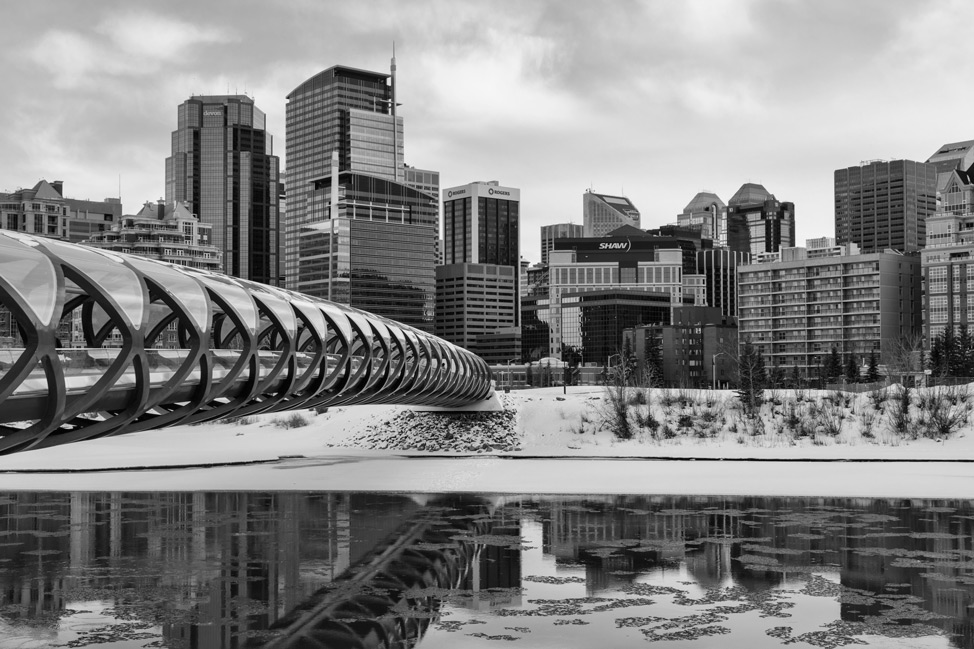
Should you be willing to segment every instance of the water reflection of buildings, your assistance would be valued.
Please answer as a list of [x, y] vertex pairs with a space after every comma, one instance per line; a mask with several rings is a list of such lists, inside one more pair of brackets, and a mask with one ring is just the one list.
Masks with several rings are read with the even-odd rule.
[[[902, 624], [921, 622], [942, 628], [952, 635], [955, 646], [974, 647], [974, 620], [974, 508], [964, 512], [934, 504], [874, 500], [667, 497], [605, 497], [574, 501], [553, 500], [541, 503], [545, 554], [554, 555], [561, 564], [585, 564], [587, 592], [591, 595], [627, 584], [646, 571], [683, 565], [701, 587], [710, 588], [726, 584], [729, 576], [735, 584], [753, 590], [765, 589], [810, 572], [837, 574], [840, 582], [839, 597], [842, 621], [859, 622], [873, 616]], [[920, 608], [910, 608], [896, 602], [912, 595]]]
[[166, 641], [182, 647], [236, 647], [248, 631], [267, 628], [271, 622], [341, 573], [419, 506], [403, 497], [340, 494], [174, 493], [156, 494], [86, 493], [57, 494], [17, 493], [0, 500], [0, 558], [8, 567], [0, 576], [4, 610], [23, 621], [62, 613], [80, 592], [86, 600], [102, 600], [126, 607], [132, 618], [160, 622]]
[[523, 519], [539, 520], [543, 552], [564, 566], [584, 565], [588, 594], [619, 588], [652, 571], [682, 570], [705, 590], [732, 583], [759, 592], [811, 572], [835, 576], [842, 620], [852, 622], [885, 619], [902, 625], [921, 621], [952, 633], [955, 646], [974, 647], [971, 607], [974, 602], [974, 504], [868, 500], [668, 497], [606, 497], [572, 501], [559, 499], [529, 500], [457, 516], [449, 499], [429, 504], [404, 496], [374, 494], [230, 493], [14, 493], [0, 498], [0, 603], [6, 620], [25, 627], [50, 628], [78, 601], [106, 601], [129, 620], [142, 620], [162, 627], [166, 646], [237, 647], [248, 634], [265, 629], [319, 590], [341, 579], [423, 513], [447, 520], [451, 538], [477, 546], [464, 567], [459, 590], [473, 595], [453, 602], [476, 611], [521, 605]]

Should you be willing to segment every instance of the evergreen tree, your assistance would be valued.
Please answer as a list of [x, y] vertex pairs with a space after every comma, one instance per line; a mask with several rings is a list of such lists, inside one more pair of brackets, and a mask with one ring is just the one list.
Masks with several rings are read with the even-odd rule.
[[933, 376], [943, 376], [946, 372], [944, 356], [942, 332], [933, 338], [929, 358], [929, 368]]
[[845, 368], [845, 377], [848, 382], [855, 383], [859, 381], [860, 377], [859, 367], [853, 354], [848, 354], [847, 361]]
[[974, 352], [974, 340], [969, 332], [967, 324], [965, 323], [960, 326], [957, 338], [957, 349], [956, 372], [953, 376], [964, 377], [968, 377], [972, 376], [972, 364]]
[[942, 333], [943, 371], [943, 376], [955, 376], [958, 368], [958, 355], [957, 340], [952, 327], [946, 327]]
[[843, 370], [840, 356], [836, 347], [832, 347], [831, 352], [827, 360], [825, 374], [827, 381], [832, 382], [836, 381], [842, 374]]
[[869, 355], [867, 374], [867, 381], [871, 383], [877, 382], [879, 380], [878, 361], [874, 350]]
[[798, 367], [797, 365], [792, 367], [791, 380], [791, 387], [795, 389], [800, 388], [801, 382]]

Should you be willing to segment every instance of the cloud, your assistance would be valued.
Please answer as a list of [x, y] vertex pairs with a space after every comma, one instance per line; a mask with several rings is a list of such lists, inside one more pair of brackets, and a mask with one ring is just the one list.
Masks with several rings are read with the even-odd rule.
[[75, 31], [56, 28], [45, 31], [35, 46], [29, 49], [29, 58], [53, 75], [53, 84], [59, 88], [79, 88], [105, 77], [137, 77], [161, 71], [164, 67], [174, 63], [191, 61], [195, 48], [201, 45], [224, 44], [234, 40], [233, 32], [225, 29], [203, 27], [169, 17], [145, 12], [133, 12], [105, 18], [91, 33], [82, 34]]

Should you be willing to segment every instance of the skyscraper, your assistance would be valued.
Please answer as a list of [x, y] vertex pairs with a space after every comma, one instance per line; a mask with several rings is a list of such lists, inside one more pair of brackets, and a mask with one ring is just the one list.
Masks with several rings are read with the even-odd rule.
[[[436, 268], [437, 294], [435, 333], [486, 358], [486, 351], [477, 347], [482, 344], [490, 347], [493, 362], [520, 358], [520, 332], [513, 330], [520, 325], [520, 250], [519, 246], [520, 202], [520, 189], [501, 186], [496, 180], [448, 188], [443, 193], [444, 265]], [[493, 338], [504, 331], [504, 343]]]
[[926, 218], [935, 212], [938, 170], [936, 165], [906, 160], [871, 161], [834, 172], [835, 233], [838, 244], [855, 242], [864, 253], [891, 249], [903, 252], [913, 252], [925, 247]]
[[280, 276], [279, 238], [279, 158], [273, 155], [272, 137], [265, 131], [265, 114], [256, 107], [252, 98], [241, 95], [215, 95], [211, 96], [193, 96], [178, 107], [177, 128], [172, 134], [172, 155], [166, 159], [166, 204], [185, 202], [202, 223], [213, 225], [213, 243], [222, 254], [222, 270], [230, 275], [268, 284], [278, 284]]
[[434, 270], [438, 232], [438, 172], [408, 167], [403, 163], [403, 121], [396, 113], [394, 57], [390, 75], [340, 66], [331, 67], [306, 80], [288, 95], [286, 110], [287, 197], [285, 271], [287, 287], [353, 306], [432, 332], [435, 287]]
[[519, 257], [520, 189], [501, 186], [495, 181], [473, 183], [444, 190], [443, 208], [445, 252], [445, 263], [483, 263], [519, 267]]
[[727, 206], [716, 194], [709, 192], [699, 192], [687, 205], [682, 213], [677, 216], [678, 224], [683, 227], [690, 227], [698, 229], [703, 237], [712, 239], [715, 246], [726, 246], [727, 232]]
[[579, 238], [584, 236], [584, 228], [582, 224], [566, 223], [560, 223], [551, 225], [541, 226], [541, 264], [547, 264], [550, 251], [554, 249], [554, 243], [556, 239], [567, 238]]
[[625, 224], [636, 228], [640, 228], [640, 213], [627, 197], [598, 194], [588, 190], [583, 196], [583, 225], [585, 237], [603, 237]]
[[397, 159], [402, 160], [403, 139], [401, 118], [393, 116], [393, 88], [389, 74], [365, 71], [343, 66], [333, 66], [306, 80], [286, 96], [286, 177], [287, 197], [285, 273], [288, 288], [297, 288], [299, 263], [298, 235], [302, 226], [313, 220], [308, 205], [314, 181], [331, 173], [332, 154], [337, 153], [339, 171], [355, 171], [393, 180], [397, 179]]
[[757, 255], [763, 253], [777, 252], [783, 247], [795, 247], [795, 209], [793, 203], [779, 201], [760, 184], [745, 183], [727, 203], [727, 245], [732, 251]]

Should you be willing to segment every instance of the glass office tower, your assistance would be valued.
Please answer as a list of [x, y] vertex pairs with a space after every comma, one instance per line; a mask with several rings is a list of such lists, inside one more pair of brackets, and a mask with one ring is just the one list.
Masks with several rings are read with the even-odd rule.
[[192, 96], [179, 106], [177, 130], [172, 133], [172, 155], [166, 159], [166, 203], [187, 202], [191, 211], [203, 222], [213, 226], [213, 244], [222, 252], [223, 270], [227, 274], [263, 283], [278, 284], [281, 273], [279, 254], [279, 158], [273, 155], [272, 137], [265, 131], [265, 114], [256, 107], [252, 98], [241, 95]]
[[755, 255], [778, 252], [782, 248], [796, 246], [795, 221], [795, 205], [790, 202], [779, 201], [760, 184], [745, 183], [727, 203], [727, 245], [732, 251]]
[[339, 171], [354, 171], [394, 181], [402, 180], [403, 140], [402, 118], [393, 115], [394, 87], [390, 75], [334, 65], [302, 83], [287, 96], [286, 113], [286, 175], [288, 212], [286, 218], [285, 274], [288, 288], [297, 288], [299, 281], [299, 238], [303, 227], [313, 220], [309, 203], [315, 180], [328, 176], [331, 172], [332, 153], [337, 151]]
[[[331, 175], [314, 180], [308, 202], [310, 219], [298, 230], [296, 263], [300, 270], [294, 277], [294, 289], [313, 296], [345, 304], [410, 325], [424, 331], [432, 332], [435, 286], [436, 243], [438, 239], [438, 206], [436, 197], [392, 180], [347, 171], [340, 172], [333, 186]], [[337, 188], [337, 199], [332, 203], [333, 188]]]

